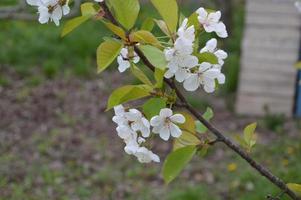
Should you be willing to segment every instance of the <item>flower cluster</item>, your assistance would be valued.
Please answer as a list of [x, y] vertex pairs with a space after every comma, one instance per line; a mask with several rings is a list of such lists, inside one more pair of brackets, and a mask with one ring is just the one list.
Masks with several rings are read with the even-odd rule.
[[65, 15], [69, 14], [70, 10], [69, 6], [68, 5], [68, 1], [66, 0], [26, 0], [29, 5], [35, 6], [38, 8], [39, 18], [39, 22], [42, 24], [44, 24], [49, 22], [49, 20], [54, 22], [57, 26], [59, 26], [62, 16]]
[[[188, 91], [195, 91], [201, 86], [203, 86], [204, 90], [209, 93], [214, 92], [216, 87], [216, 79], [219, 84], [223, 84], [225, 81], [225, 76], [221, 72], [221, 68], [224, 63], [224, 61], [227, 57], [227, 53], [217, 48], [217, 40], [213, 39], [209, 40], [204, 48], [199, 52], [201, 53], [208, 52], [214, 54], [218, 60], [218, 64], [211, 64], [207, 62], [200, 63], [197, 56], [193, 55], [195, 39], [195, 30], [194, 26], [188, 26], [188, 19], [184, 19], [177, 32], [177, 39], [175, 40], [173, 48], [168, 48], [164, 51], [166, 60], [168, 61], [167, 70], [165, 74], [165, 78], [170, 78], [174, 77], [179, 82], [183, 82], [184, 88]], [[221, 13], [218, 11], [213, 13], [209, 13], [203, 8], [199, 8], [196, 12], [198, 15], [199, 24], [203, 26], [206, 32], [216, 32], [219, 37], [227, 37], [228, 35], [224, 23], [220, 22]]]
[[228, 36], [228, 35], [225, 24], [224, 23], [220, 21], [221, 16], [221, 12], [220, 11], [208, 13], [205, 9], [201, 7], [196, 12], [198, 15], [198, 19], [200, 24], [204, 27], [205, 31], [209, 33], [214, 32], [220, 37], [223, 38], [227, 38]]
[[135, 64], [139, 62], [140, 61], [140, 57], [133, 51], [129, 51], [128, 48], [122, 48], [122, 49], [118, 57], [117, 56], [117, 61], [119, 66], [118, 67], [119, 72], [123, 72], [129, 68], [130, 68], [131, 64], [131, 62], [135, 63]]
[[176, 123], [180, 124], [185, 122], [184, 116], [180, 114], [173, 114], [172, 110], [167, 108], [162, 109], [159, 115], [152, 118], [149, 122], [138, 109], [129, 109], [127, 112], [122, 105], [117, 105], [119, 106], [114, 107], [115, 115], [112, 120], [118, 125], [116, 129], [118, 136], [124, 141], [125, 145], [124, 149], [127, 154], [136, 156], [139, 162], [143, 163], [156, 162], [160, 162], [159, 156], [155, 154], [144, 146], [143, 145], [150, 136], [151, 130], [151, 126], [153, 126], [152, 133], [159, 134], [162, 139], [166, 141], [172, 136], [176, 138], [181, 136], [182, 132], [180, 128], [176, 124]]

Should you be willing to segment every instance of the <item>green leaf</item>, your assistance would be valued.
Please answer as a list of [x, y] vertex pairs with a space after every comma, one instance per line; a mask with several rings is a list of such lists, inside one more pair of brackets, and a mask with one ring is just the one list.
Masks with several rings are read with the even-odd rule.
[[162, 47], [159, 41], [158, 40], [151, 32], [143, 30], [139, 30], [141, 31], [134, 32], [130, 35], [131, 41], [136, 42], [138, 42], [142, 44], [150, 44], [159, 48]]
[[196, 56], [198, 57], [199, 61], [199, 63], [207, 62], [213, 64], [218, 64], [218, 59], [213, 53], [207, 52], [203, 52], [205, 53], [197, 53]]
[[81, 5], [81, 12], [82, 16], [76, 17], [66, 22], [66, 23], [63, 28], [63, 30], [61, 34], [61, 37], [63, 37], [70, 33], [71, 32], [83, 23], [87, 21], [88, 19], [97, 14], [97, 11], [94, 6], [96, 5], [92, 3], [84, 3], [82, 4]]
[[121, 39], [126, 40], [126, 36], [125, 31], [121, 28], [109, 22], [104, 22], [103, 20], [103, 22], [107, 28], [113, 32], [115, 34], [121, 38]]
[[194, 117], [190, 114], [186, 112], [181, 112], [178, 114], [182, 114], [185, 118], [185, 123], [177, 125], [181, 128], [181, 129], [189, 132], [193, 134], [195, 133], [196, 128], [195, 121]]
[[159, 49], [155, 47], [148, 45], [141, 45], [139, 47], [144, 54], [151, 63], [153, 65], [157, 68], [164, 70], [166, 68], [167, 64], [166, 60], [165, 59], [164, 53]]
[[191, 145], [195, 146], [201, 144], [201, 142], [195, 135], [190, 133], [191, 132], [183, 131], [182, 130], [182, 134], [178, 139], [177, 137], [174, 141], [173, 148], [174, 151], [178, 149], [182, 148], [186, 146], [193, 146]]
[[154, 27], [154, 22], [152, 18], [147, 18], [147, 19], [143, 21], [141, 28], [141, 30], [152, 31], [152, 30]]
[[131, 71], [135, 77], [141, 81], [143, 83], [147, 85], [152, 86], [152, 83], [151, 82], [141, 69], [139, 69], [136, 65], [132, 64], [131, 67]]
[[71, 32], [83, 23], [87, 21], [90, 17], [91, 16], [79, 16], [67, 21], [65, 25], [64, 23], [63, 31], [62, 29], [61, 37], [63, 37], [70, 33]]
[[163, 20], [158, 20], [154, 19], [154, 20], [159, 28], [160, 28], [160, 30], [168, 36], [172, 36], [171, 35], [169, 32], [168, 28], [166, 24]]
[[92, 3], [88, 2], [89, 3], [85, 3], [81, 4], [81, 12], [82, 16], [92, 16], [98, 13], [97, 12], [97, 11], [94, 6], [96, 4]]
[[98, 73], [99, 73], [106, 69], [114, 60], [118, 55], [123, 47], [123, 45], [120, 41], [114, 40], [110, 39], [112, 40], [107, 40], [105, 41], [98, 47], [97, 52], [97, 60], [98, 70], [97, 68]]
[[[206, 111], [203, 115], [204, 119], [207, 119], [205, 120], [209, 121], [213, 118], [214, 114], [212, 109], [209, 107], [208, 106]], [[205, 133], [207, 131], [207, 127], [206, 127], [199, 121], [195, 121], [196, 129], [199, 133]]]
[[172, 33], [176, 32], [178, 20], [178, 6], [176, 0], [151, 0], [152, 3], [162, 17], [164, 21], [165, 21], [170, 33]]
[[127, 29], [131, 29], [134, 25], [138, 16], [140, 9], [139, 1], [137, 0], [110, 0], [110, 2], [115, 14], [115, 16], [118, 22]]
[[257, 127], [257, 123], [253, 123], [245, 127], [244, 132], [244, 139], [247, 144], [248, 144], [249, 148], [253, 148], [251, 147], [254, 146], [256, 142], [255, 138], [254, 140], [254, 135], [256, 127]]
[[109, 110], [115, 106], [134, 100], [149, 96], [152, 89], [150, 86], [146, 85], [128, 85], [121, 87], [113, 91], [114, 92], [110, 95], [107, 106], [107, 110]]
[[196, 32], [200, 31], [202, 27], [201, 25], [200, 27], [200, 24], [198, 20], [198, 15], [195, 11], [193, 14], [189, 16], [188, 21], [188, 27], [193, 25], [195, 29]]
[[213, 110], [209, 107], [207, 107], [206, 111], [203, 115], [203, 116], [207, 121], [211, 120], [214, 116]]
[[293, 183], [289, 183], [287, 184], [286, 184], [288, 188], [294, 192], [294, 194], [295, 192], [297, 196], [301, 197], [301, 185], [299, 184]]
[[147, 119], [151, 119], [153, 116], [158, 115], [161, 109], [166, 107], [166, 101], [164, 99], [160, 98], [150, 98], [143, 106], [143, 112], [147, 118]]
[[196, 153], [196, 147], [194, 146], [188, 146], [176, 150], [169, 154], [166, 159], [163, 166], [163, 175], [164, 179], [167, 184], [169, 183], [176, 178]]
[[155, 87], [158, 88], [162, 88], [163, 86], [164, 79], [164, 75], [165, 71], [158, 68], [156, 68], [154, 73], [154, 77], [156, 82]]

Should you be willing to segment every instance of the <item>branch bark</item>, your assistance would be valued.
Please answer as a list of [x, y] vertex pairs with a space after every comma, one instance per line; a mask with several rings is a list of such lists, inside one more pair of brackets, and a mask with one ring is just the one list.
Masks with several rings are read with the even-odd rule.
[[[243, 159], [252, 167], [263, 176], [269, 180], [269, 181], [280, 189], [290, 197], [294, 200], [300, 200], [293, 191], [289, 189], [284, 181], [272, 173], [265, 167], [256, 161], [252, 158], [241, 148], [224, 135], [201, 115], [198, 111], [189, 104], [185, 97], [182, 93], [177, 87], [175, 83], [169, 79], [164, 78], [164, 82], [171, 88], [175, 91], [180, 101], [181, 107], [185, 108], [197, 119], [213, 134], [216, 136], [217, 140], [223, 143], [233, 151], [236, 153]], [[154, 71], [155, 68], [143, 53], [137, 46], [134, 46], [134, 50], [143, 62], [150, 70]], [[116, 25], [119, 25], [107, 6], [104, 1], [100, 4], [103, 8], [105, 12], [105, 17], [109, 20]]]

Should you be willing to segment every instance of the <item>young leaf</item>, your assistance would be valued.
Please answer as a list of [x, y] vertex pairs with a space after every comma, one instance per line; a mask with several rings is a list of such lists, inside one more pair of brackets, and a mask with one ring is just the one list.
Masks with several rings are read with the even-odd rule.
[[82, 16], [92, 16], [98, 13], [97, 12], [97, 11], [94, 6], [96, 4], [90, 3], [92, 2], [89, 2], [81, 4], [81, 12]]
[[198, 57], [199, 61], [199, 63], [207, 62], [213, 64], [218, 64], [218, 60], [216, 56], [212, 53], [208, 52], [203, 52], [205, 53], [197, 53], [196, 56]]
[[158, 20], [154, 19], [154, 20], [159, 28], [160, 28], [160, 30], [168, 36], [172, 36], [171, 35], [169, 32], [168, 28], [166, 24], [163, 20]]
[[138, 99], [149, 96], [152, 89], [150, 86], [146, 85], [127, 85], [117, 89], [110, 95], [107, 106], [107, 110], [109, 110], [115, 106], [119, 105], [126, 102]]
[[200, 24], [198, 20], [198, 15], [195, 11], [188, 19], [188, 26], [192, 26], [193, 25], [195, 29], [196, 33], [197, 32], [201, 30], [201, 28]]
[[156, 68], [154, 74], [154, 76], [156, 83], [155, 87], [157, 88], [161, 88], [163, 87], [164, 77], [164, 72], [165, 74], [164, 70], [162, 70], [158, 68]]
[[147, 19], [143, 21], [141, 28], [141, 30], [152, 31], [152, 30], [154, 27], [154, 22], [152, 18], [147, 18]]
[[195, 135], [190, 133], [191, 132], [183, 131], [182, 130], [182, 134], [178, 139], [177, 137], [174, 141], [173, 148], [174, 151], [178, 149], [182, 148], [186, 146], [193, 146], [191, 145], [195, 146], [201, 144], [201, 142]]
[[104, 22], [103, 20], [103, 22], [107, 28], [113, 32], [115, 34], [121, 38], [121, 39], [126, 40], [126, 36], [125, 31], [121, 28], [109, 22]]
[[151, 119], [153, 116], [158, 115], [161, 109], [166, 107], [166, 101], [164, 99], [160, 98], [150, 98], [143, 106], [143, 112], [147, 118], [147, 119]]
[[286, 184], [289, 189], [293, 191], [293, 192], [297, 194], [297, 196], [301, 197], [301, 184], [291, 183], [287, 183], [289, 184]]
[[70, 33], [71, 32], [79, 26], [90, 18], [90, 16], [78, 16], [80, 17], [76, 17], [66, 22], [66, 23], [63, 28], [61, 35], [61, 37], [63, 37]]
[[[211, 108], [209, 107], [207, 107], [207, 109], [205, 113], [203, 114], [204, 120], [205, 118], [208, 122], [209, 121], [213, 118], [214, 114]], [[207, 128], [199, 121], [195, 121], [196, 130], [200, 133], [205, 133], [207, 130]]]
[[163, 175], [164, 179], [167, 184], [169, 183], [176, 178], [196, 153], [196, 146], [188, 146], [176, 150], [169, 154], [166, 159], [163, 166]]
[[142, 44], [150, 44], [159, 48], [162, 47], [159, 41], [158, 40], [151, 32], [143, 30], [141, 30], [136, 32], [135, 32], [130, 35], [131, 41], [138, 42]]
[[143, 83], [147, 85], [152, 86], [152, 84], [150, 80], [148, 78], [144, 73], [143, 71], [133, 64], [132, 63], [131, 70], [132, 74]]
[[254, 138], [255, 128], [256, 130], [257, 124], [258, 123], [253, 123], [245, 127], [244, 132], [244, 139], [245, 141], [248, 145], [250, 149], [255, 145], [256, 141]]
[[138, 16], [140, 9], [139, 1], [137, 0], [110, 0], [111, 5], [114, 11], [116, 17], [119, 23], [127, 29], [131, 29], [134, 25]]
[[185, 123], [181, 124], [179, 124], [179, 127], [183, 130], [187, 131], [193, 134], [195, 133], [196, 128], [195, 124], [195, 120], [193, 116], [186, 112], [180, 112], [180, 114], [182, 114], [185, 118]]
[[105, 41], [98, 47], [97, 52], [97, 60], [98, 70], [97, 68], [98, 73], [99, 73], [106, 69], [114, 60], [118, 55], [123, 47], [123, 45], [120, 41], [114, 40], [110, 39], [112, 40], [107, 40]]
[[139, 47], [144, 54], [151, 63], [152, 64], [157, 68], [164, 70], [166, 68], [167, 64], [167, 63], [165, 59], [164, 53], [159, 49], [155, 47], [148, 45], [141, 45]]
[[90, 3], [85, 3], [81, 4], [81, 12], [82, 16], [76, 17], [66, 22], [66, 23], [63, 28], [63, 30], [61, 34], [61, 37], [63, 37], [70, 33], [71, 32], [83, 23], [87, 21], [88, 19], [97, 14], [97, 11], [94, 6], [96, 4]]
[[178, 6], [176, 0], [151, 0], [152, 3], [162, 17], [166, 24], [169, 30], [169, 33], [173, 33], [176, 32], [178, 20]]

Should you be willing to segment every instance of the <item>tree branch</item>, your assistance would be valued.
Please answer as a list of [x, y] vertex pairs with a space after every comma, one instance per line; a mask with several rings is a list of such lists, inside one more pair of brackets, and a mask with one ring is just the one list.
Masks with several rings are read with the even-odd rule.
[[[300, 200], [293, 191], [289, 189], [284, 181], [273, 174], [265, 167], [254, 160], [242, 149], [228, 138], [221, 133], [221, 132], [205, 119], [203, 117], [200, 113], [189, 104], [185, 97], [182, 93], [177, 87], [174, 82], [169, 79], [164, 78], [164, 82], [171, 88], [175, 91], [180, 101], [181, 106], [185, 108], [197, 119], [213, 134], [217, 137], [217, 140], [223, 143], [228, 147], [235, 152], [248, 163], [263, 176], [267, 178], [271, 182], [294, 200]], [[134, 50], [143, 62], [150, 70], [154, 71], [155, 67], [151, 63], [137, 46], [134, 46]], [[118, 25], [118, 23], [110, 11], [105, 2], [100, 3], [106, 13], [105, 17], [109, 20], [116, 25]]]

